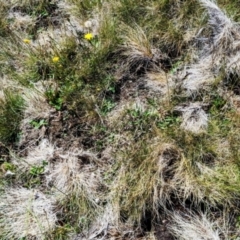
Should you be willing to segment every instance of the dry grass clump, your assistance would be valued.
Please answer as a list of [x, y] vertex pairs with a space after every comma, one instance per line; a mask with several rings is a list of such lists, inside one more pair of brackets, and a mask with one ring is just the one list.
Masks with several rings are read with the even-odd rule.
[[213, 38], [212, 53], [216, 54], [217, 53], [221, 55], [224, 52], [228, 49], [228, 50], [232, 50], [233, 45], [234, 41], [238, 39], [239, 36], [237, 32], [237, 26], [229, 17], [228, 18], [225, 12], [219, 8], [215, 1], [207, 0], [200, 0], [199, 2], [208, 10], [209, 18], [208, 24], [211, 26], [213, 33]]
[[47, 119], [49, 116], [52, 109], [52, 107], [48, 104], [45, 96], [45, 92], [48, 87], [42, 82], [37, 82], [39, 83], [35, 83], [33, 88], [28, 89], [25, 93], [23, 97], [26, 103], [26, 107], [24, 111], [24, 118], [22, 122], [23, 126], [25, 124], [29, 124], [30, 121], [36, 119]]
[[2, 230], [1, 233], [3, 239], [18, 239], [31, 237], [35, 237], [38, 239], [44, 239], [45, 233], [52, 230], [55, 226], [57, 218], [54, 210], [55, 200], [51, 196], [47, 196], [37, 190], [31, 190], [23, 188], [9, 188], [5, 193], [0, 196], [1, 201], [0, 206], [0, 210], [1, 218], [0, 225]]
[[130, 73], [135, 73], [144, 72], [148, 69], [152, 69], [156, 68], [159, 64], [161, 59], [164, 59], [164, 55], [157, 49], [153, 47], [146, 35], [141, 27], [137, 25], [133, 28], [123, 25], [122, 28], [123, 44], [119, 50], [124, 59], [123, 67], [125, 72], [127, 67]]
[[55, 110], [47, 101], [45, 94], [46, 90], [50, 87], [48, 86], [52, 86], [57, 85], [48, 81], [48, 83], [42, 81], [33, 84], [35, 85], [29, 88], [26, 87], [24, 93], [23, 98], [25, 102], [25, 108], [23, 112], [23, 119], [21, 120], [20, 127], [21, 134], [19, 139], [18, 146], [22, 147], [26, 149], [30, 146], [30, 151], [34, 151], [31, 146], [34, 146], [40, 141], [40, 145], [42, 144], [41, 142], [45, 138], [45, 134], [48, 123], [51, 116], [55, 111]]
[[194, 239], [199, 240], [218, 240], [223, 239], [222, 233], [223, 235], [223, 232], [226, 238], [227, 232], [228, 229], [223, 228], [219, 223], [217, 220], [212, 220], [207, 214], [185, 213], [184, 214], [174, 213], [172, 217], [172, 221], [173, 221], [169, 227], [170, 230], [177, 239], [186, 240], [190, 240]]
[[201, 174], [198, 179], [199, 184], [203, 186], [202, 190], [206, 196], [212, 204], [221, 205], [221, 204], [231, 206], [235, 205], [236, 201], [240, 193], [239, 188], [239, 171], [237, 167], [234, 163], [230, 163], [226, 162], [227, 167], [223, 164], [216, 165], [213, 169], [205, 167], [202, 170], [202, 166], [200, 166], [202, 172], [202, 176]]
[[180, 163], [175, 172], [175, 174], [171, 182], [175, 189], [176, 188], [178, 192], [178, 196], [184, 200], [191, 199], [192, 203], [198, 204], [202, 201], [209, 204], [213, 206], [222, 205], [234, 205], [235, 197], [239, 195], [239, 186], [238, 182], [239, 176], [238, 171], [235, 166], [231, 164], [231, 165], [227, 167], [221, 166], [210, 167], [200, 162], [193, 162], [190, 160], [183, 157]]
[[165, 145], [158, 141], [153, 145], [151, 146], [151, 150], [147, 148], [143, 142], [139, 142], [135, 148], [131, 148], [131, 152], [126, 152], [126, 155], [122, 156], [121, 160], [121, 164], [119, 167], [118, 174], [111, 187], [113, 192], [114, 204], [116, 211], [120, 211], [119, 218], [130, 223], [139, 222], [146, 211], [150, 211], [152, 214], [152, 220], [159, 217], [159, 207], [166, 207], [167, 202], [171, 201], [170, 196], [173, 189], [171, 185], [171, 180], [174, 174], [176, 167], [179, 163], [179, 151], [173, 146], [169, 145]]
[[218, 6], [214, 1], [206, 0], [200, 0], [199, 2], [208, 10], [209, 18], [208, 24], [211, 28], [212, 32], [212, 36], [209, 43], [203, 39], [199, 41], [203, 41], [203, 47], [202, 51], [201, 56], [197, 64], [191, 65], [182, 75], [183, 82], [182, 86], [186, 91], [189, 95], [198, 93], [199, 90], [205, 88], [210, 85], [217, 81], [219, 77], [226, 81], [228, 85], [232, 86], [238, 84], [236, 79], [239, 74], [239, 59], [238, 55], [240, 35], [239, 34], [239, 24], [232, 21]]
[[210, 89], [210, 87], [216, 80], [214, 75], [209, 68], [210, 67], [212, 63], [212, 59], [207, 58], [197, 64], [192, 65], [185, 69], [180, 73], [180, 77], [183, 81], [181, 87], [185, 94], [185, 95], [190, 96], [197, 96], [199, 93], [201, 89]]
[[202, 108], [200, 103], [195, 102], [195, 103], [190, 104], [189, 106], [177, 107], [175, 109], [181, 112], [182, 112], [182, 121], [181, 126], [184, 130], [193, 132], [194, 133], [201, 133], [207, 130], [208, 124], [208, 117], [206, 113]]
[[209, 52], [213, 62], [212, 66], [219, 70], [222, 67], [224, 67], [224, 72], [226, 78], [231, 80], [232, 76], [235, 75], [239, 76], [239, 56], [238, 58], [240, 36], [239, 33], [240, 25], [234, 22], [228, 17], [226, 15], [215, 3], [208, 0], [203, 0], [202, 3], [204, 7], [208, 10], [209, 16], [209, 25], [211, 26], [213, 33], [213, 43], [214, 44], [210, 45]]
[[36, 17], [25, 14], [21, 12], [11, 11], [9, 11], [8, 15], [6, 18], [10, 21], [12, 21], [11, 25], [9, 26], [12, 31], [23, 31], [27, 36], [27, 32], [34, 28], [35, 23], [36, 19]]
[[77, 40], [84, 30], [84, 26], [82, 22], [77, 18], [73, 16], [71, 16], [67, 19], [63, 18], [61, 22], [57, 27], [53, 26], [50, 26], [46, 29], [39, 32], [36, 39], [33, 42], [33, 46], [39, 50], [44, 50], [51, 53], [55, 53], [57, 48], [58, 51], [63, 48], [65, 43], [69, 39], [73, 38], [78, 42]]
[[59, 155], [62, 160], [52, 166], [50, 170], [50, 174], [46, 176], [48, 184], [54, 186], [59, 194], [60, 198], [68, 196], [72, 194], [78, 196], [82, 194], [85, 194], [88, 200], [95, 204], [96, 204], [96, 197], [95, 195], [97, 190], [101, 183], [99, 173], [96, 168], [96, 164], [98, 163], [98, 160], [94, 154], [87, 152], [79, 150], [75, 150], [64, 155]]
[[60, 158], [58, 163], [52, 165], [49, 170], [49, 174], [46, 175], [47, 185], [52, 188], [53, 193], [59, 202], [59, 207], [66, 213], [62, 213], [61, 220], [70, 222], [72, 226], [82, 231], [87, 229], [93, 218], [100, 209], [100, 203], [103, 199], [103, 195], [101, 193], [102, 181], [100, 175], [100, 169], [97, 168], [98, 164], [98, 160], [95, 155], [89, 152], [75, 149], [75, 150], [64, 155], [59, 155]]
[[120, 220], [119, 215], [119, 210], [112, 202], [107, 204], [97, 217], [92, 223], [87, 234], [76, 239], [81, 239], [85, 240], [90, 239], [126, 239], [151, 240], [153, 240], [157, 239], [154, 233], [155, 232], [149, 232], [143, 233], [142, 229], [135, 225], [130, 221], [126, 221], [124, 222]]
[[14, 81], [6, 75], [2, 75], [0, 81], [1, 84], [0, 89], [0, 96], [3, 100], [4, 98], [4, 91], [7, 90], [8, 90], [16, 92], [24, 92], [25, 89], [18, 83]]
[[[12, 157], [12, 161], [11, 161], [14, 165], [18, 167], [19, 170], [24, 171], [29, 170], [34, 167], [41, 167], [43, 162], [50, 163], [50, 161], [53, 157], [56, 150], [54, 146], [47, 140], [49, 139], [41, 139], [37, 146], [34, 146], [35, 144], [30, 145], [26, 146], [28, 148], [27, 152], [28, 152], [26, 157], [22, 158], [18, 158], [16, 155]], [[49, 167], [49, 166], [44, 168], [44, 171], [40, 174], [42, 174], [48, 171]]]
[[121, 149], [121, 153], [126, 151], [126, 155], [120, 155], [117, 166], [117, 174], [111, 186], [112, 191], [113, 205], [116, 213], [114, 219], [119, 219], [118, 222], [125, 221], [130, 224], [137, 222], [139, 227], [141, 220], [146, 212], [151, 212], [152, 220], [160, 218], [159, 211], [160, 208], [167, 209], [169, 205], [174, 205], [175, 199], [177, 199], [183, 204], [187, 201], [191, 201], [192, 206], [196, 206], [200, 203], [204, 203], [210, 206], [233, 206], [236, 202], [236, 197], [239, 196], [239, 171], [235, 164], [231, 162], [221, 162], [217, 163], [218, 157], [215, 152], [211, 154], [207, 152], [210, 147], [202, 145], [207, 143], [199, 143], [195, 142], [196, 146], [192, 147], [193, 142], [179, 143], [182, 147], [177, 147], [173, 144], [165, 144], [159, 139], [154, 142], [148, 143], [139, 141], [134, 147], [131, 145], [125, 146], [125, 150]]

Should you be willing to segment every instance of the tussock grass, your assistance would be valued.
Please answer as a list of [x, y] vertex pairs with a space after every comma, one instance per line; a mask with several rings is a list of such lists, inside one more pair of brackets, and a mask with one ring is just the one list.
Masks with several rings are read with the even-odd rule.
[[156, 141], [151, 150], [145, 147], [144, 141], [138, 143], [135, 147], [135, 151], [127, 152], [123, 157], [123, 161], [120, 166], [118, 175], [112, 186], [116, 200], [118, 204], [118, 208], [120, 212], [120, 219], [134, 223], [135, 221], [140, 222], [142, 217], [146, 211], [150, 211], [152, 214], [152, 222], [156, 218], [160, 217], [158, 212], [160, 207], [166, 207], [166, 205], [170, 200], [170, 193], [173, 190], [170, 183], [174, 170], [179, 159], [179, 155], [178, 150], [173, 146], [160, 144]]
[[46, 232], [50, 231], [55, 227], [56, 219], [56, 214], [54, 211], [54, 207], [55, 201], [52, 197], [48, 197], [39, 191], [35, 190], [30, 190], [23, 188], [14, 188], [10, 189], [1, 196], [0, 213], [2, 217], [0, 223], [2, 231], [1, 232], [2, 238], [10, 239], [13, 238], [36, 237], [39, 239], [44, 239], [44, 235]]
[[[52, 167], [54, 168], [50, 170], [51, 174], [47, 178], [47, 182], [51, 183], [55, 186], [57, 190], [59, 190], [60, 196], [62, 192], [63, 193], [62, 197], [70, 195], [75, 193], [76, 195], [81, 194], [82, 190], [87, 192], [85, 193], [89, 195], [89, 197], [92, 196], [97, 189], [100, 183], [98, 177], [94, 171], [94, 165], [86, 166], [86, 170], [85, 168], [83, 172], [84, 162], [83, 162], [86, 158], [86, 161], [97, 161], [97, 158], [93, 154], [85, 152], [81, 152], [70, 153], [67, 155], [59, 155], [63, 159], [65, 159]], [[94, 203], [94, 198], [92, 198], [92, 202]], [[90, 179], [88, 178], [92, 178], [92, 182]], [[87, 185], [91, 183], [93, 185]], [[83, 158], [83, 160], [80, 159]]]
[[182, 121], [181, 127], [187, 131], [190, 131], [194, 133], [200, 133], [207, 130], [208, 125], [208, 117], [204, 110], [203, 110], [199, 104], [200, 103], [195, 103], [191, 105], [186, 107], [178, 107], [177, 110], [181, 112], [183, 112]]
[[[25, 159], [20, 159], [15, 156], [12, 156], [12, 163], [13, 163], [17, 166], [19, 170], [23, 171], [27, 171], [31, 169], [32, 167], [36, 167], [41, 166], [43, 161], [47, 162], [48, 163], [52, 159], [55, 149], [53, 145], [51, 145], [47, 139], [43, 139], [39, 142], [38, 146], [35, 146], [30, 148], [29, 147], [28, 154]], [[49, 170], [49, 166], [47, 167], [45, 167], [44, 171], [47, 172]]]
[[148, 69], [156, 67], [158, 62], [161, 58], [161, 54], [159, 50], [153, 48], [153, 47], [144, 32], [140, 27], [140, 26], [137, 25], [132, 28], [128, 26], [122, 27], [123, 29], [123, 44], [120, 50], [121, 54], [124, 58], [124, 61], [123, 68], [125, 72], [127, 67], [128, 68], [130, 73], [132, 72], [134, 73], [138, 73], [142, 71], [144, 72]]
[[[89, 152], [79, 151], [75, 150], [75, 152], [70, 153], [70, 152], [66, 155], [60, 155], [62, 161], [51, 166], [49, 170], [49, 173], [46, 177], [47, 183], [49, 186], [53, 186], [53, 191], [55, 196], [58, 200], [61, 207], [66, 212], [62, 215], [63, 221], [69, 221], [77, 228], [83, 230], [88, 227], [96, 213], [100, 210], [100, 206], [98, 204], [101, 198], [99, 190], [101, 186], [101, 181], [100, 174], [95, 165], [98, 161], [95, 155]], [[72, 215], [74, 212], [74, 216]], [[90, 164], [88, 162], [89, 160]]]
[[31, 121], [35, 119], [47, 119], [49, 116], [51, 110], [51, 106], [47, 104], [47, 101], [45, 97], [45, 92], [47, 88], [48, 90], [48, 85], [44, 85], [43, 81], [35, 84], [34, 83], [34, 87], [28, 90], [23, 97], [26, 103], [26, 106], [23, 113], [24, 114], [24, 118], [22, 122], [22, 127], [23, 129], [25, 125]]
[[[202, 55], [197, 64], [192, 65], [189, 71], [185, 72], [182, 77], [183, 78], [183, 82], [182, 86], [188, 93], [192, 94], [196, 94], [201, 89], [206, 88], [206, 86], [212, 85], [219, 78], [227, 81], [229, 85], [234, 85], [234, 83], [230, 81], [235, 78], [235, 85], [237, 81], [236, 79], [238, 75], [238, 58], [239, 28], [239, 24], [234, 22], [231, 18], [229, 18], [225, 12], [213, 1], [208, 0], [204, 0], [199, 2], [207, 9], [209, 18], [208, 23], [211, 28], [212, 32], [211, 43], [207, 44], [205, 43], [202, 51]], [[236, 75], [236, 78], [232, 77]]]
[[173, 215], [173, 219], [174, 223], [170, 226], [171, 232], [172, 230], [176, 238], [181, 239], [187, 240], [188, 239], [200, 239], [204, 240], [211, 239], [218, 240], [222, 239], [221, 233], [225, 232], [226, 234], [226, 229], [222, 229], [222, 227], [220, 227], [218, 222], [211, 221], [206, 214], [202, 214], [199, 216], [196, 214], [189, 214], [182, 216], [180, 214], [176, 213]]

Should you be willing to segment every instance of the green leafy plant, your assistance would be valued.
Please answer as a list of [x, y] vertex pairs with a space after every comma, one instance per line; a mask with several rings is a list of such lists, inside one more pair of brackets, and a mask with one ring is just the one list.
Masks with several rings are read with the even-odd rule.
[[116, 103], [115, 103], [110, 99], [104, 99], [100, 109], [103, 115], [105, 115], [113, 109], [116, 105]]
[[175, 116], [167, 116], [162, 120], [157, 122], [157, 126], [161, 129], [164, 130], [170, 127], [175, 125], [181, 121], [179, 117]]
[[48, 89], [45, 93], [45, 94], [50, 105], [54, 107], [57, 111], [61, 110], [63, 103], [63, 99], [60, 95], [60, 92], [56, 90], [52, 89]]
[[38, 176], [44, 173], [45, 167], [46, 166], [48, 165], [48, 162], [44, 161], [41, 162], [43, 163], [39, 166], [32, 166], [29, 171], [30, 175], [34, 176]]
[[45, 119], [42, 119], [38, 120], [34, 120], [30, 121], [30, 124], [36, 129], [38, 129], [42, 127], [42, 126], [46, 126], [48, 124], [46, 120]]
[[5, 171], [9, 171], [7, 170], [14, 172], [16, 170], [16, 166], [13, 164], [8, 162], [4, 162], [1, 166], [1, 168], [5, 170]]
[[52, 232], [48, 234], [47, 234], [46, 238], [48, 239], [52, 239], [65, 240], [68, 236], [68, 234], [72, 232], [73, 230], [74, 232], [74, 228], [69, 224], [66, 224], [62, 226], [56, 226], [56, 227], [53, 232]]
[[143, 110], [138, 107], [131, 109], [126, 110], [125, 121], [123, 121], [123, 128], [127, 129], [132, 133], [134, 138], [138, 139], [140, 137], [144, 136], [144, 135], [152, 132], [155, 126], [155, 125], [159, 119], [159, 116], [157, 112], [153, 109], [149, 109]]
[[171, 69], [170, 72], [172, 74], [176, 73], [176, 72], [179, 67], [180, 66], [182, 66], [180, 65], [184, 62], [180, 60], [181, 61], [178, 61], [173, 64]]

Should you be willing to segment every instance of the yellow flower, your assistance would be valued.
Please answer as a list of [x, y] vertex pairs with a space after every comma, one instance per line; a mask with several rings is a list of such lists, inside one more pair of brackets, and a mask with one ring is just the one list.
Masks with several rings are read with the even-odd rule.
[[91, 41], [89, 40], [93, 39], [93, 34], [92, 33], [88, 33], [84, 35], [84, 37], [85, 39]]
[[31, 43], [30, 42], [30, 40], [26, 38], [22, 40], [24, 41], [23, 42], [27, 44]]
[[52, 58], [52, 61], [55, 63], [59, 62], [60, 58], [59, 60], [59, 57], [56, 56]]

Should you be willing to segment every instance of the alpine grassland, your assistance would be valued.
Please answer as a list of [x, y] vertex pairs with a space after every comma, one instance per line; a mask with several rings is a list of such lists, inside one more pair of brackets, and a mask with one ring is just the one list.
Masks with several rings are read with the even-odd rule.
[[0, 1], [0, 240], [183, 240], [240, 240], [240, 2], [235, 0], [5, 0]]

